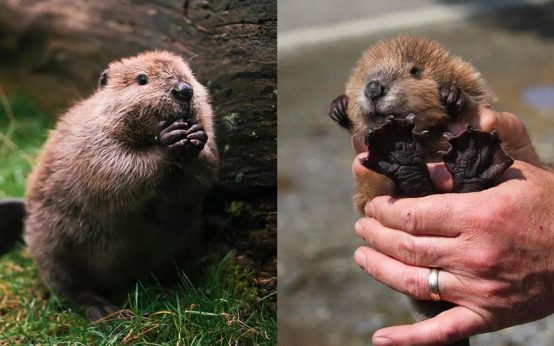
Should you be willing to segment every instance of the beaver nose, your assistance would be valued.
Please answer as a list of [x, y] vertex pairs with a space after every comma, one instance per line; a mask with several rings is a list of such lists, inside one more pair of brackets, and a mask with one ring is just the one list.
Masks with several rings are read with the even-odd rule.
[[172, 95], [173, 93], [174, 97], [182, 101], [190, 101], [193, 95], [193, 90], [190, 84], [189, 84], [185, 82], [179, 82], [172, 90]]
[[384, 94], [384, 86], [377, 80], [371, 80], [366, 87], [366, 94], [369, 98], [374, 99]]

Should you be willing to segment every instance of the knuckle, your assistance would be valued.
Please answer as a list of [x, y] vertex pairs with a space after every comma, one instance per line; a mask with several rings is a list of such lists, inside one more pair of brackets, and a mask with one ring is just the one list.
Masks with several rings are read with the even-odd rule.
[[405, 263], [410, 264], [416, 264], [416, 259], [415, 243], [411, 238], [405, 237], [405, 239], [400, 240], [397, 244], [397, 249], [398, 259]]
[[439, 327], [437, 331], [438, 335], [437, 334], [438, 339], [442, 342], [446, 344], [449, 344], [462, 339], [464, 338], [464, 336], [462, 332], [458, 326], [454, 324], [448, 324], [448, 325], [440, 327]]
[[518, 211], [513, 208], [513, 196], [507, 196], [501, 193], [496, 201], [492, 201], [485, 207], [480, 210], [468, 215], [467, 226], [472, 229], [477, 230], [484, 235], [489, 234], [494, 234], [494, 231], [506, 223], [506, 220], [511, 220], [516, 212]]
[[404, 214], [404, 218], [403, 222], [404, 226], [404, 230], [409, 233], [415, 233], [418, 227], [419, 222], [417, 213], [413, 210], [406, 210]]
[[367, 202], [364, 209], [366, 215], [372, 217], [376, 217], [376, 205], [377, 198], [374, 198], [374, 199]]
[[419, 277], [415, 271], [409, 269], [404, 271], [402, 282], [405, 292], [408, 296], [419, 299], [426, 299], [426, 291], [421, 277]]
[[486, 274], [488, 273], [493, 274], [498, 273], [499, 267], [501, 266], [500, 262], [500, 252], [494, 249], [490, 248], [488, 249], [483, 249], [479, 251], [475, 251], [473, 255], [470, 260], [470, 268], [477, 272]]
[[498, 301], [500, 297], [504, 296], [506, 290], [506, 286], [501, 284], [500, 282], [494, 282], [488, 281], [479, 286], [479, 293], [480, 297], [488, 302]]

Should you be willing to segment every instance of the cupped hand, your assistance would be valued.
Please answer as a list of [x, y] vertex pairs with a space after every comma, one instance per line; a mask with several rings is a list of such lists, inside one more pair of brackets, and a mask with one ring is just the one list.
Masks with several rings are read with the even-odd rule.
[[[554, 312], [554, 250], [554, 202], [554, 174], [519, 160], [506, 172], [498, 186], [480, 192], [463, 194], [441, 194], [418, 198], [406, 198], [398, 199], [388, 196], [377, 197], [366, 205], [366, 216], [356, 223], [356, 233], [368, 244], [355, 252], [356, 263], [377, 280], [416, 299], [429, 300], [428, 276], [430, 267], [441, 268], [439, 282], [442, 299], [459, 305], [431, 319], [411, 325], [389, 327], [375, 332], [373, 342], [377, 345], [433, 345], [447, 343], [486, 331], [492, 331], [542, 318]], [[452, 184], [444, 174], [446, 168], [436, 165], [430, 168], [432, 178], [441, 190], [448, 191]], [[354, 165], [354, 172], [363, 174], [361, 169]]]

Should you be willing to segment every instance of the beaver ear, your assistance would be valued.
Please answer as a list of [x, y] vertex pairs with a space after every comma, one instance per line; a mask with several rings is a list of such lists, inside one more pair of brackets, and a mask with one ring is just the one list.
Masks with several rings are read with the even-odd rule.
[[107, 85], [108, 81], [108, 71], [107, 69], [103, 71], [99, 78], [98, 83], [98, 87], [101, 89], [105, 87]]

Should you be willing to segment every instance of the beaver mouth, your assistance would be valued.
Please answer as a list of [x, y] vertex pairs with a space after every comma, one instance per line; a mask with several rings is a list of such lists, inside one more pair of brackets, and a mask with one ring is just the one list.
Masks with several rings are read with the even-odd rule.
[[409, 115], [414, 114], [413, 112], [399, 113], [385, 113], [375, 112], [365, 113], [364, 118], [366, 119], [368, 126], [368, 128], [373, 130], [379, 127], [384, 123], [387, 118], [391, 116], [395, 118], [404, 119], [408, 117]]
[[182, 106], [180, 110], [176, 111], [177, 112], [173, 111], [164, 112], [161, 114], [161, 118], [165, 120], [169, 120], [173, 121], [178, 120], [193, 120], [196, 116], [195, 112], [194, 112], [192, 107], [189, 105], [185, 105], [187, 106]]

